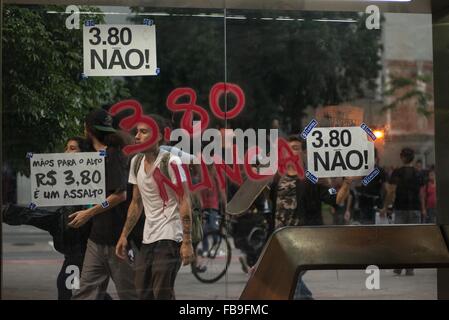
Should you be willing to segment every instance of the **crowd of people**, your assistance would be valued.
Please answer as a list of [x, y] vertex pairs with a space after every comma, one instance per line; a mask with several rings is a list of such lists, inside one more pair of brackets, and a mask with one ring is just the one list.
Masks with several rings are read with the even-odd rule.
[[[160, 129], [156, 143], [142, 152], [142, 157], [127, 157], [122, 151], [126, 144], [133, 143], [144, 143], [150, 139], [153, 133], [146, 123], [138, 123], [134, 140], [113, 128], [113, 117], [104, 109], [97, 109], [88, 114], [84, 122], [85, 138], [74, 137], [67, 140], [65, 152], [81, 152], [106, 150], [105, 174], [107, 206], [93, 205], [63, 207], [55, 211], [26, 208], [11, 204], [3, 207], [3, 221], [12, 225], [29, 224], [47, 231], [53, 236], [55, 248], [65, 257], [57, 282], [58, 299], [112, 299], [106, 291], [110, 280], [114, 282], [119, 299], [175, 299], [174, 283], [181, 265], [187, 265], [195, 259], [192, 241], [192, 221], [193, 199], [197, 198], [204, 218], [204, 231], [209, 232], [218, 229], [226, 209], [226, 202], [238, 188], [230, 184], [225, 193], [219, 188], [215, 166], [207, 166], [212, 182], [212, 188], [201, 190], [191, 197], [178, 149], [175, 153], [164, 141], [164, 129], [171, 126], [168, 121], [157, 115], [151, 115]], [[414, 150], [405, 147], [399, 155], [403, 165], [389, 172], [379, 167], [379, 158], [376, 152], [376, 164], [381, 172], [366, 186], [362, 185], [360, 179], [348, 178], [320, 179], [317, 184], [301, 177], [294, 165], [288, 164], [285, 175], [276, 174], [269, 186], [256, 200], [250, 213], [234, 218], [232, 234], [235, 246], [243, 252], [242, 267], [247, 272], [255, 265], [264, 243], [273, 232], [287, 226], [323, 225], [323, 203], [330, 207], [334, 224], [339, 225], [358, 223], [363, 224], [376, 224], [376, 219], [387, 218], [393, 223], [435, 223], [436, 195], [435, 174], [433, 168], [426, 170], [419, 167], [420, 163], [414, 161]], [[161, 170], [175, 184], [177, 179], [173, 167], [176, 167], [184, 187], [184, 195], [178, 196], [173, 189], [167, 189], [167, 199], [162, 199], [155, 176], [155, 170]], [[306, 144], [296, 135], [285, 136], [291, 151], [306, 163]], [[68, 266], [77, 266], [81, 273], [79, 287], [73, 291], [67, 286]], [[247, 239], [252, 227], [265, 227], [265, 236], [261, 244], [257, 245]], [[312, 299], [312, 294], [302, 279], [301, 273], [295, 295], [295, 299]], [[198, 180], [198, 172], [193, 171], [188, 175]], [[209, 244], [205, 241], [202, 246], [205, 251]], [[414, 270], [408, 269], [405, 274], [412, 275]], [[399, 275], [402, 270], [394, 270]]]
[[[271, 208], [267, 217], [269, 228], [268, 236], [277, 229], [287, 226], [308, 226], [324, 224], [323, 214], [324, 208], [328, 207], [333, 219], [331, 224], [338, 225], [361, 224], [365, 225], [385, 223], [404, 224], [435, 223], [436, 213], [436, 184], [434, 167], [424, 170], [420, 161], [415, 161], [415, 152], [410, 148], [404, 148], [399, 156], [402, 166], [387, 171], [379, 166], [380, 162], [377, 150], [375, 158], [376, 166], [379, 170], [379, 174], [366, 186], [362, 184], [360, 178], [343, 178], [321, 179], [315, 184], [306, 179], [299, 178], [293, 167], [289, 167], [287, 174], [282, 176], [276, 175], [270, 187], [269, 197]], [[295, 153], [299, 154], [306, 164], [306, 146], [304, 141], [293, 135], [288, 138], [290, 147]], [[312, 299], [312, 294], [303, 281], [301, 273], [295, 293], [295, 299]], [[252, 253], [250, 258], [242, 262], [244, 270], [250, 270], [257, 260]], [[405, 274], [409, 276], [415, 275], [413, 269], [406, 269]], [[400, 275], [403, 270], [395, 269], [393, 273]], [[260, 197], [267, 197], [263, 193]], [[243, 247], [243, 253], [247, 249]]]
[[[398, 158], [402, 161], [402, 166], [391, 167], [387, 170], [379, 166], [379, 158], [376, 151], [376, 166], [380, 172], [367, 186], [359, 183], [350, 190], [350, 194], [343, 205], [330, 208], [333, 215], [333, 224], [339, 225], [352, 224], [373, 224], [392, 223], [402, 224], [417, 223], [436, 223], [436, 183], [434, 166], [424, 169], [420, 160], [414, 162], [415, 152], [410, 148], [403, 148]], [[328, 182], [337, 188], [341, 183], [341, 178], [336, 178]]]
[[[187, 180], [180, 158], [163, 148], [163, 129], [169, 126], [166, 120], [156, 115], [152, 115], [160, 130], [156, 144], [143, 151], [144, 156], [138, 164], [136, 157], [130, 159], [122, 152], [126, 144], [123, 132], [118, 132], [113, 126], [113, 117], [104, 109], [97, 109], [88, 114], [84, 122], [85, 138], [75, 137], [67, 141], [66, 152], [77, 152], [106, 150], [105, 174], [107, 206], [97, 205], [70, 207], [64, 207], [64, 213], [7, 205], [2, 210], [4, 222], [15, 225], [26, 224], [32, 225], [47, 231], [53, 236], [56, 249], [66, 256], [58, 280], [58, 299], [97, 299], [101, 300], [110, 298], [106, 291], [109, 281], [113, 281], [120, 299], [175, 299], [174, 286], [176, 276], [181, 266], [189, 264], [194, 257], [191, 238], [192, 218], [188, 188], [184, 188], [184, 196], [177, 196], [171, 188], [167, 190], [168, 201], [162, 201], [153, 173], [158, 169], [167, 172], [167, 178], [175, 182], [176, 178], [173, 169], [173, 165], [177, 167], [183, 183]], [[79, 287], [72, 291], [66, 280], [66, 268], [69, 265], [77, 266], [81, 272]], [[135, 143], [143, 143], [151, 138], [151, 129], [146, 123], [138, 123]], [[145, 218], [141, 217], [145, 211]]]

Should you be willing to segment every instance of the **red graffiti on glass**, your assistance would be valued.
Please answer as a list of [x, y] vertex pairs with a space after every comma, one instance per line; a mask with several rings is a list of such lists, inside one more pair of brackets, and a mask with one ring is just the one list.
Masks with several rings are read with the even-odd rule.
[[158, 138], [159, 128], [157, 124], [153, 118], [149, 116], [143, 114], [142, 106], [138, 101], [134, 100], [124, 100], [112, 106], [109, 111], [112, 115], [116, 115], [122, 111], [130, 109], [134, 111], [134, 114], [126, 117], [121, 120], [119, 124], [120, 128], [128, 132], [135, 127], [139, 123], [143, 123], [149, 126], [151, 132], [151, 136], [149, 140], [143, 143], [139, 144], [132, 145], [128, 145], [124, 147], [123, 152], [128, 155], [141, 152], [146, 150], [152, 146], [156, 143]]
[[[189, 88], [177, 88], [170, 93], [168, 97], [166, 102], [167, 108], [173, 112], [185, 112], [182, 117], [180, 126], [184, 129], [191, 135], [193, 135], [194, 129], [192, 124], [194, 120], [193, 114], [198, 114], [200, 118], [199, 121], [201, 126], [201, 130], [195, 130], [195, 132], [202, 132], [208, 127], [209, 123], [209, 116], [206, 110], [196, 104], [197, 97], [196, 93], [193, 89]], [[188, 103], [179, 103], [178, 100], [184, 97], [188, 97]]]
[[256, 146], [253, 146], [249, 148], [245, 154], [244, 163], [245, 171], [248, 176], [248, 178], [255, 180], [263, 180], [267, 178], [267, 175], [261, 175], [256, 171], [254, 169], [251, 165], [250, 162], [252, 158], [257, 157], [260, 151], [260, 148]]
[[[191, 88], [177, 88], [170, 93], [166, 102], [167, 108], [173, 112], [184, 112], [179, 125], [191, 135], [195, 132], [202, 132], [208, 127], [210, 120], [207, 111], [196, 103], [197, 99], [196, 92]], [[222, 120], [235, 118], [241, 113], [245, 106], [245, 96], [243, 90], [236, 84], [219, 82], [211, 88], [209, 95], [210, 110], [215, 117]], [[124, 153], [129, 154], [145, 151], [157, 142], [159, 130], [156, 122], [149, 116], [143, 114], [142, 106], [135, 100], [124, 100], [111, 107], [110, 114], [115, 115], [125, 110], [131, 110], [135, 113], [120, 120], [120, 128], [128, 132], [139, 123], [147, 124], [152, 132], [149, 140], [141, 144], [125, 146]], [[238, 185], [243, 183], [241, 167], [237, 162], [237, 146], [233, 143], [233, 165], [225, 164], [216, 154], [214, 164], [217, 175], [219, 188], [223, 190], [226, 188], [226, 177], [232, 182]], [[285, 139], [278, 138], [278, 161], [275, 165], [279, 174], [285, 175], [289, 165], [293, 166], [298, 175], [303, 179], [304, 171], [300, 155], [295, 155]], [[165, 204], [168, 199], [167, 187], [173, 190], [180, 199], [184, 196], [184, 190], [178, 166], [174, 163], [170, 163], [176, 179], [176, 184], [170, 178], [163, 175], [159, 168], [155, 168], [153, 176], [159, 188], [160, 195]], [[187, 187], [192, 192], [197, 192], [204, 189], [212, 189], [211, 177], [205, 163], [201, 159], [201, 181], [193, 184], [188, 164], [181, 164], [187, 179]], [[249, 148], [244, 157], [243, 167], [248, 178], [256, 180], [268, 179], [277, 172], [261, 175], [250, 163], [251, 159], [258, 155], [260, 150], [257, 146]], [[229, 93], [233, 94], [236, 100], [235, 105], [231, 110], [223, 111], [219, 103], [222, 96]], [[170, 141], [170, 128], [164, 128], [164, 140]], [[196, 114], [201, 126], [200, 131], [192, 125]], [[178, 100], [187, 98], [187, 102], [182, 102]]]
[[[218, 118], [223, 120], [235, 118], [243, 109], [245, 105], [245, 96], [242, 89], [238, 85], [230, 83], [225, 83], [221, 82], [214, 85], [210, 91], [209, 99], [209, 103], [211, 108], [212, 113]], [[219, 101], [222, 95], [227, 93], [231, 93], [235, 96], [236, 100], [236, 104], [233, 109], [229, 111], [223, 112], [219, 104]]]
[[289, 163], [293, 165], [296, 172], [299, 177], [304, 178], [304, 170], [301, 164], [301, 159], [300, 155], [295, 155], [288, 143], [288, 141], [280, 137], [278, 140], [278, 165], [277, 165], [280, 175], [286, 175], [287, 169]]
[[224, 162], [218, 154], [214, 156], [215, 159], [214, 163], [218, 178], [220, 189], [226, 189], [225, 178], [225, 174], [229, 180], [236, 184], [240, 186], [243, 182], [240, 167], [237, 161], [238, 154], [237, 153], [237, 146], [233, 143], [233, 166], [226, 164]]
[[163, 201], [164, 205], [165, 206], [169, 199], [167, 191], [166, 186], [173, 190], [178, 197], [181, 198], [184, 196], [184, 188], [181, 180], [181, 176], [178, 167], [175, 163], [170, 163], [170, 167], [171, 166], [176, 178], [176, 184], [172, 182], [170, 178], [164, 175], [159, 168], [155, 168], [153, 173], [153, 177], [155, 181], [158, 186], [160, 196]]
[[192, 192], [195, 192], [200, 191], [204, 189], [212, 189], [212, 182], [208, 171], [207, 166], [202, 160], [201, 162], [201, 176], [202, 180], [201, 181], [194, 184], [193, 185], [193, 180], [191, 176], [189, 168], [187, 164], [182, 164], [182, 167], [184, 171], [185, 172], [189, 190]]

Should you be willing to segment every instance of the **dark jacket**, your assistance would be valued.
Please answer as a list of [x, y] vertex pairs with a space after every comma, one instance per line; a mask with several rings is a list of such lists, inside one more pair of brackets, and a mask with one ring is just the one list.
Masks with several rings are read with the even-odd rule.
[[68, 206], [59, 208], [55, 211], [51, 211], [39, 208], [34, 210], [28, 208], [15, 205], [8, 205], [3, 211], [3, 222], [12, 225], [31, 225], [48, 232], [53, 238], [53, 244], [55, 249], [59, 252], [65, 255], [78, 255], [83, 256], [85, 252], [87, 244], [87, 240], [90, 232], [91, 225], [90, 221], [80, 228], [76, 229], [67, 226], [69, 220], [68, 216], [73, 213], [83, 209], [83, 206]]

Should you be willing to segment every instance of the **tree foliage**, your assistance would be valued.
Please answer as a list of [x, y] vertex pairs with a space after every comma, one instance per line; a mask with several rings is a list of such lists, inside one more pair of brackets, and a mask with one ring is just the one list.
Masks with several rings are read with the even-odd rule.
[[[144, 18], [152, 18], [156, 25], [157, 62], [161, 72], [157, 77], [129, 77], [125, 79], [132, 96], [139, 100], [143, 105], [146, 112], [158, 113], [171, 118], [171, 113], [166, 106], [166, 98], [173, 89], [180, 87], [191, 87], [197, 92], [197, 104], [208, 109], [208, 97], [210, 88], [216, 83], [224, 81], [225, 76], [224, 59], [224, 36], [223, 19], [215, 18], [201, 18], [190, 16], [194, 11], [187, 9], [166, 9], [162, 11], [172, 16], [144, 16], [141, 12], [150, 12], [149, 8], [136, 7], [132, 9], [136, 16], [130, 19], [134, 24], [142, 23]], [[209, 10], [209, 14], [217, 13]], [[207, 12], [206, 9], [200, 12]]]
[[[81, 76], [83, 68], [82, 28], [67, 30], [65, 24], [65, 7], [57, 6], [5, 6], [4, 10], [2, 43], [3, 47], [3, 79], [2, 83], [3, 97], [3, 159], [15, 169], [27, 173], [28, 167], [25, 156], [27, 152], [55, 152], [68, 137], [83, 134], [83, 118], [91, 108], [99, 108], [102, 104], [128, 95], [127, 90], [118, 82], [106, 77], [85, 78]], [[81, 20], [90, 19], [100, 23], [102, 15], [83, 15]], [[86, 7], [84, 11], [100, 11], [92, 7]], [[51, 14], [46, 11], [61, 12]]]
[[413, 103], [416, 107], [418, 113], [428, 118], [433, 112], [429, 110], [430, 106], [429, 105], [433, 98], [432, 94], [424, 91], [421, 87], [432, 82], [432, 75], [424, 74], [426, 75], [419, 75], [414, 78], [394, 77], [389, 81], [390, 89], [385, 92], [385, 96], [392, 97], [393, 101], [382, 109], [383, 112], [390, 109], [394, 109], [399, 105], [403, 103]]
[[[210, 17], [198, 17], [198, 9], [167, 9], [168, 16], [146, 16], [141, 13], [150, 8], [133, 8], [135, 15], [130, 22], [141, 24], [146, 17], [154, 19], [157, 29], [157, 60], [161, 73], [154, 77], [126, 77], [124, 85], [107, 77], [82, 78], [82, 29], [66, 30], [65, 25], [66, 14], [48, 14], [48, 10], [63, 12], [65, 8], [53, 6], [6, 6], [4, 10], [3, 41], [3, 124], [4, 159], [23, 172], [26, 167], [25, 152], [51, 152], [69, 136], [82, 133], [82, 120], [89, 109], [130, 96], [144, 104], [145, 111], [170, 116], [171, 112], [166, 107], [166, 100], [169, 93], [177, 87], [191, 87], [198, 93], [196, 104], [209, 109], [209, 90], [217, 82], [229, 81], [240, 85], [246, 94], [246, 108], [237, 119], [232, 120], [231, 126], [245, 128], [252, 127], [267, 128], [271, 117], [278, 116], [287, 127], [283, 129], [300, 131], [300, 120], [306, 108], [339, 103], [366, 95], [367, 91], [374, 89], [380, 66], [380, 30], [366, 30], [364, 15], [355, 13], [254, 11], [246, 10], [228, 10], [226, 14], [245, 16], [245, 20], [223, 19], [225, 12], [214, 10], [200, 10]], [[337, 23], [316, 21], [322, 19], [352, 19], [353, 23]], [[100, 23], [99, 15], [83, 15], [81, 20], [92, 19]], [[287, 15], [296, 20], [283, 22], [274, 18]], [[98, 10], [90, 7], [83, 11]], [[227, 101], [232, 106], [233, 98]]]
[[[153, 17], [157, 27], [157, 46], [158, 62], [162, 73], [156, 78], [126, 79], [132, 95], [139, 98], [152, 111], [166, 113], [165, 100], [169, 92], [180, 85], [194, 88], [199, 95], [200, 105], [207, 107], [209, 89], [216, 82], [225, 80], [240, 85], [246, 94], [246, 109], [231, 125], [243, 128], [252, 127], [266, 128], [273, 116], [279, 117], [289, 130], [300, 131], [300, 120], [306, 108], [339, 103], [366, 96], [367, 92], [374, 90], [380, 67], [380, 30], [368, 30], [365, 25], [366, 15], [354, 13], [310, 12], [301, 13], [272, 11], [228, 10], [228, 15], [245, 17], [247, 19], [226, 19], [226, 28], [222, 18], [197, 18], [198, 10], [179, 9], [165, 11], [173, 15], [165, 17]], [[148, 8], [134, 8], [135, 13], [139, 13], [133, 21], [143, 20], [142, 11], [152, 11]], [[319, 19], [352, 19], [353, 23], [341, 22], [324, 22]], [[275, 20], [279, 16], [288, 16], [294, 20]], [[232, 99], [228, 99], [230, 108], [233, 104]], [[219, 13], [202, 11], [210, 15]]]
[[[298, 132], [302, 129], [300, 121], [307, 107], [334, 105], [362, 97], [375, 88], [375, 83], [380, 67], [380, 30], [367, 30], [365, 26], [365, 16], [354, 13], [304, 12], [299, 15], [288, 14], [292, 18], [301, 20], [287, 21], [253, 19], [255, 15], [251, 15], [245, 20], [238, 20], [229, 25], [228, 37], [229, 67], [229, 82], [240, 82], [249, 98], [248, 109], [240, 123], [255, 122], [251, 119], [256, 112], [258, 116], [257, 125], [266, 127], [273, 115], [279, 116], [289, 132]], [[327, 22], [322, 20], [351, 20], [355, 22]], [[271, 17], [269, 13], [259, 13], [259, 16]], [[274, 19], [278, 14], [270, 14]]]

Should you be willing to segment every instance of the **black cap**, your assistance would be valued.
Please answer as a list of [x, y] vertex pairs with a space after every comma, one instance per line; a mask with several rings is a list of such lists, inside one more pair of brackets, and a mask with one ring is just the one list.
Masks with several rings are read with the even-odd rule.
[[102, 109], [98, 109], [93, 111], [86, 117], [86, 122], [92, 126], [94, 128], [99, 131], [108, 132], [116, 132], [112, 125], [113, 123], [113, 117], [106, 110]]

